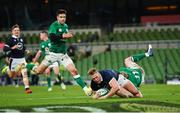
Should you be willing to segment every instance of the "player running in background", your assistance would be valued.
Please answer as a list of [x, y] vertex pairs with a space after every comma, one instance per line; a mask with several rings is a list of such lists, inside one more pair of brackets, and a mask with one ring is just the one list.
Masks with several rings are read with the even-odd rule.
[[104, 70], [98, 71], [94, 68], [90, 69], [88, 72], [92, 80], [91, 81], [91, 87], [94, 92], [101, 88], [107, 88], [110, 90], [107, 95], [101, 97], [96, 93], [95, 92], [93, 98], [100, 99], [104, 99], [112, 96], [116, 94], [117, 95], [123, 97], [143, 97], [139, 89], [141, 83], [144, 78], [144, 73], [145, 75], [143, 68], [139, 66], [136, 62], [146, 57], [154, 56], [153, 55], [152, 47], [150, 44], [148, 50], [146, 53], [138, 54], [131, 56], [125, 59], [125, 66], [127, 67], [121, 67], [117, 70], [119, 71], [111, 70]]
[[3, 49], [7, 56], [11, 58], [8, 59], [10, 59], [9, 68], [7, 71], [7, 72], [9, 76], [9, 77], [14, 78], [18, 76], [22, 76], [20, 75], [22, 74], [24, 86], [25, 86], [25, 92], [28, 94], [32, 93], [32, 89], [31, 91], [29, 87], [29, 82], [27, 73], [27, 69], [26, 68], [22, 68], [21, 71], [17, 72], [15, 70], [16, 66], [23, 63], [26, 64], [25, 55], [25, 51], [26, 49], [24, 45], [24, 41], [22, 37], [21, 36], [20, 28], [19, 25], [15, 24], [17, 25], [12, 26], [11, 30], [12, 34], [12, 35], [8, 40]]
[[50, 26], [49, 31], [49, 39], [51, 44], [50, 49], [49, 55], [45, 55], [47, 56], [45, 58], [37, 68], [32, 68], [35, 66], [31, 65], [26, 65], [27, 68], [32, 69], [38, 74], [43, 73], [48, 66], [55, 62], [57, 62], [61, 65], [62, 65], [70, 72], [74, 79], [77, 83], [80, 87], [81, 86], [86, 95], [88, 95], [88, 96], [92, 94], [92, 90], [86, 85], [84, 81], [79, 74], [73, 62], [69, 56], [67, 54], [67, 47], [66, 43], [67, 39], [71, 38], [74, 36], [68, 30], [68, 25], [64, 22], [66, 22], [66, 10], [60, 9], [58, 9], [56, 13], [56, 15], [57, 21], [53, 22]]
[[[49, 54], [49, 49], [51, 45], [50, 41], [48, 39], [48, 33], [45, 31], [41, 31], [43, 32], [40, 32], [39, 36], [42, 41], [40, 44], [40, 50], [38, 50], [38, 52], [36, 54], [34, 59], [33, 60], [34, 63], [36, 63], [42, 54], [44, 56]], [[65, 85], [63, 80], [60, 78], [62, 78], [59, 72], [59, 66], [58, 62], [54, 62], [53, 64], [48, 67], [45, 71], [45, 72], [47, 75], [48, 91], [52, 91], [51, 79], [50, 74], [51, 76], [51, 69], [53, 70], [57, 80], [59, 82], [62, 89], [66, 89], [66, 85]]]

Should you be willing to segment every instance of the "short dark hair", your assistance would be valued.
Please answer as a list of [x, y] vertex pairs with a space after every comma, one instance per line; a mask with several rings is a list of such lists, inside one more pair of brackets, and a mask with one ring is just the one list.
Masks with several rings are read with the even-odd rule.
[[[40, 32], [41, 33], [46, 34], [48, 37], [48, 32], [44, 30]], [[39, 35], [40, 35], [41, 34], [39, 34]]]
[[98, 72], [96, 68], [91, 68], [90, 70], [89, 68], [88, 75], [90, 75], [91, 76]]
[[11, 31], [15, 29], [15, 28], [19, 28], [20, 30], [20, 28], [18, 24], [16, 24], [11, 27]]
[[63, 9], [58, 9], [56, 13], [56, 17], [57, 16], [60, 14], [67, 14], [67, 11]]

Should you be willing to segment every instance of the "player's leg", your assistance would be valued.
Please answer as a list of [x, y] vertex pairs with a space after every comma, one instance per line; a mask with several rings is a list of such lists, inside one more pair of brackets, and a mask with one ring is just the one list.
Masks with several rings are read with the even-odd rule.
[[133, 94], [133, 97], [142, 97], [142, 93], [141, 95], [139, 91], [130, 80], [126, 79], [123, 75], [119, 74], [119, 77], [118, 82], [120, 86], [121, 86], [132, 94]]
[[91, 95], [92, 94], [92, 90], [89, 88], [87, 86], [84, 81], [79, 74], [73, 62], [70, 57], [66, 54], [67, 55], [65, 55], [61, 58], [59, 62], [63, 64], [66, 69], [70, 72], [74, 79], [77, 83], [84, 91], [86, 95]]
[[13, 59], [13, 62], [9, 64], [12, 64], [12, 69], [10, 69], [16, 73], [16, 75], [22, 75], [23, 79], [23, 81], [25, 89], [25, 93], [29, 94], [33, 92], [32, 91], [29, 86], [29, 81], [27, 73], [27, 70], [25, 66], [22, 66], [18, 71], [16, 69], [19, 65], [24, 64], [25, 65], [26, 63], [25, 58], [20, 58], [22, 59]]
[[48, 66], [49, 65], [51, 64], [46, 62], [49, 62], [45, 60], [43, 60], [39, 66], [39, 64], [29, 63], [25, 65], [25, 64], [18, 65], [18, 67], [16, 69], [17, 71], [24, 67], [26, 67], [30, 72], [32, 70], [34, 73], [38, 75], [38, 74], [42, 74], [46, 69]]
[[56, 77], [57, 80], [60, 84], [61, 88], [65, 90], [66, 89], [66, 85], [65, 85], [61, 75], [59, 71], [59, 67], [57, 62], [55, 62], [54, 64], [53, 62], [53, 67], [52, 68]]
[[146, 53], [136, 54], [125, 59], [124, 64], [125, 62], [126, 67], [131, 67], [129, 68], [133, 67], [137, 67], [140, 68], [140, 66], [134, 62], [137, 62], [146, 57], [150, 57], [153, 56], [153, 52], [152, 47], [150, 44]]
[[[21, 74], [23, 78], [24, 88], [25, 86], [25, 92], [28, 94], [32, 93], [32, 90], [30, 89], [28, 76], [27, 69], [28, 68], [23, 67], [19, 73], [18, 72], [19, 76]], [[21, 64], [26, 64], [26, 61], [24, 57], [23, 59], [18, 61], [19, 64], [18, 65]], [[16, 65], [16, 66], [17, 66], [17, 65]]]
[[125, 66], [133, 69], [140, 69], [142, 74], [141, 78], [142, 77], [141, 81], [142, 79], [142, 84], [144, 81], [144, 77], [145, 73], [142, 67], [137, 64], [136, 62], [137, 62], [146, 57], [150, 57], [153, 56], [153, 52], [152, 47], [150, 44], [146, 53], [136, 54], [125, 59], [124, 64], [125, 62]]
[[13, 82], [16, 88], [17, 87], [19, 86], [17, 77], [16, 76], [16, 72], [14, 71], [12, 71], [8, 68], [10, 67], [11, 69], [11, 66], [6, 66], [2, 69], [1, 73], [2, 71], [2, 74], [7, 74], [11, 79], [12, 77]]
[[121, 86], [119, 86], [119, 90], [116, 92], [116, 96], [117, 95], [121, 97], [126, 98], [134, 97], [134, 95], [127, 90]]
[[7, 68], [7, 73], [10, 78], [14, 78], [16, 76], [16, 72], [14, 70], [14, 66], [15, 68], [16, 64], [15, 60], [11, 59], [10, 59], [9, 63], [10, 61], [9, 66], [8, 70]]
[[21, 70], [22, 78], [23, 76], [23, 81], [25, 88], [25, 92], [28, 94], [32, 93], [32, 90], [30, 90], [28, 77], [27, 70], [28, 69], [24, 68]]
[[51, 71], [49, 66], [45, 71], [45, 73], [47, 77], [47, 79], [48, 91], [52, 91], [51, 79], [50, 72]]
[[46, 55], [42, 62], [41, 62], [39, 66], [35, 67], [34, 66], [34, 70], [37, 74], [41, 74], [46, 70], [44, 69], [48, 68], [48, 66], [52, 64], [54, 61], [55, 63], [56, 58], [55, 60], [54, 56], [49, 54], [50, 55]]

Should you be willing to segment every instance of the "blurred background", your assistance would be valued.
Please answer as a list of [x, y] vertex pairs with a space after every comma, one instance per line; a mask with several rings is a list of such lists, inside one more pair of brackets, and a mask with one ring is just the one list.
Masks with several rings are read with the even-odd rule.
[[[11, 26], [15, 24], [19, 24], [22, 30], [22, 34], [25, 39], [27, 48], [32, 52], [27, 57], [28, 61], [30, 62], [39, 47], [40, 40], [38, 35], [41, 30], [48, 30], [49, 25], [56, 20], [55, 14], [57, 9], [62, 8], [68, 10], [67, 19], [67, 23], [74, 34], [73, 38], [68, 40], [68, 47], [69, 45], [68, 53], [74, 61], [77, 68], [84, 79], [88, 81], [87, 70], [92, 67], [95, 67], [99, 69], [117, 69], [121, 66], [123, 66], [123, 59], [133, 54], [146, 51], [148, 44], [152, 44], [154, 51], [154, 57], [142, 60], [140, 64], [146, 72], [145, 83], [166, 83], [179, 84], [180, 78], [180, 4], [180, 0], [0, 0], [0, 49], [1, 55], [3, 46], [9, 36], [11, 35], [10, 30]], [[72, 78], [69, 72], [61, 68], [61, 72], [64, 77], [65, 81], [70, 81]], [[0, 75], [1, 77], [0, 84], [7, 84], [8, 77], [1, 72]], [[5, 66], [4, 59], [1, 59], [0, 67], [1, 71]], [[45, 80], [42, 76], [39, 81]]]

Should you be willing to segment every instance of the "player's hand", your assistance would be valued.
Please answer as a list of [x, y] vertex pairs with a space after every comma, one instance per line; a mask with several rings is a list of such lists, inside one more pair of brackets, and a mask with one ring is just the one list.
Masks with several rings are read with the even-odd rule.
[[97, 93], [95, 92], [92, 97], [93, 99], [97, 99], [101, 97], [100, 96], [99, 93]]
[[105, 96], [100, 97], [97, 99], [106, 99], [107, 98], [106, 94]]
[[64, 33], [62, 36], [62, 38], [70, 38], [74, 36], [72, 34], [68, 32], [69, 33]]

